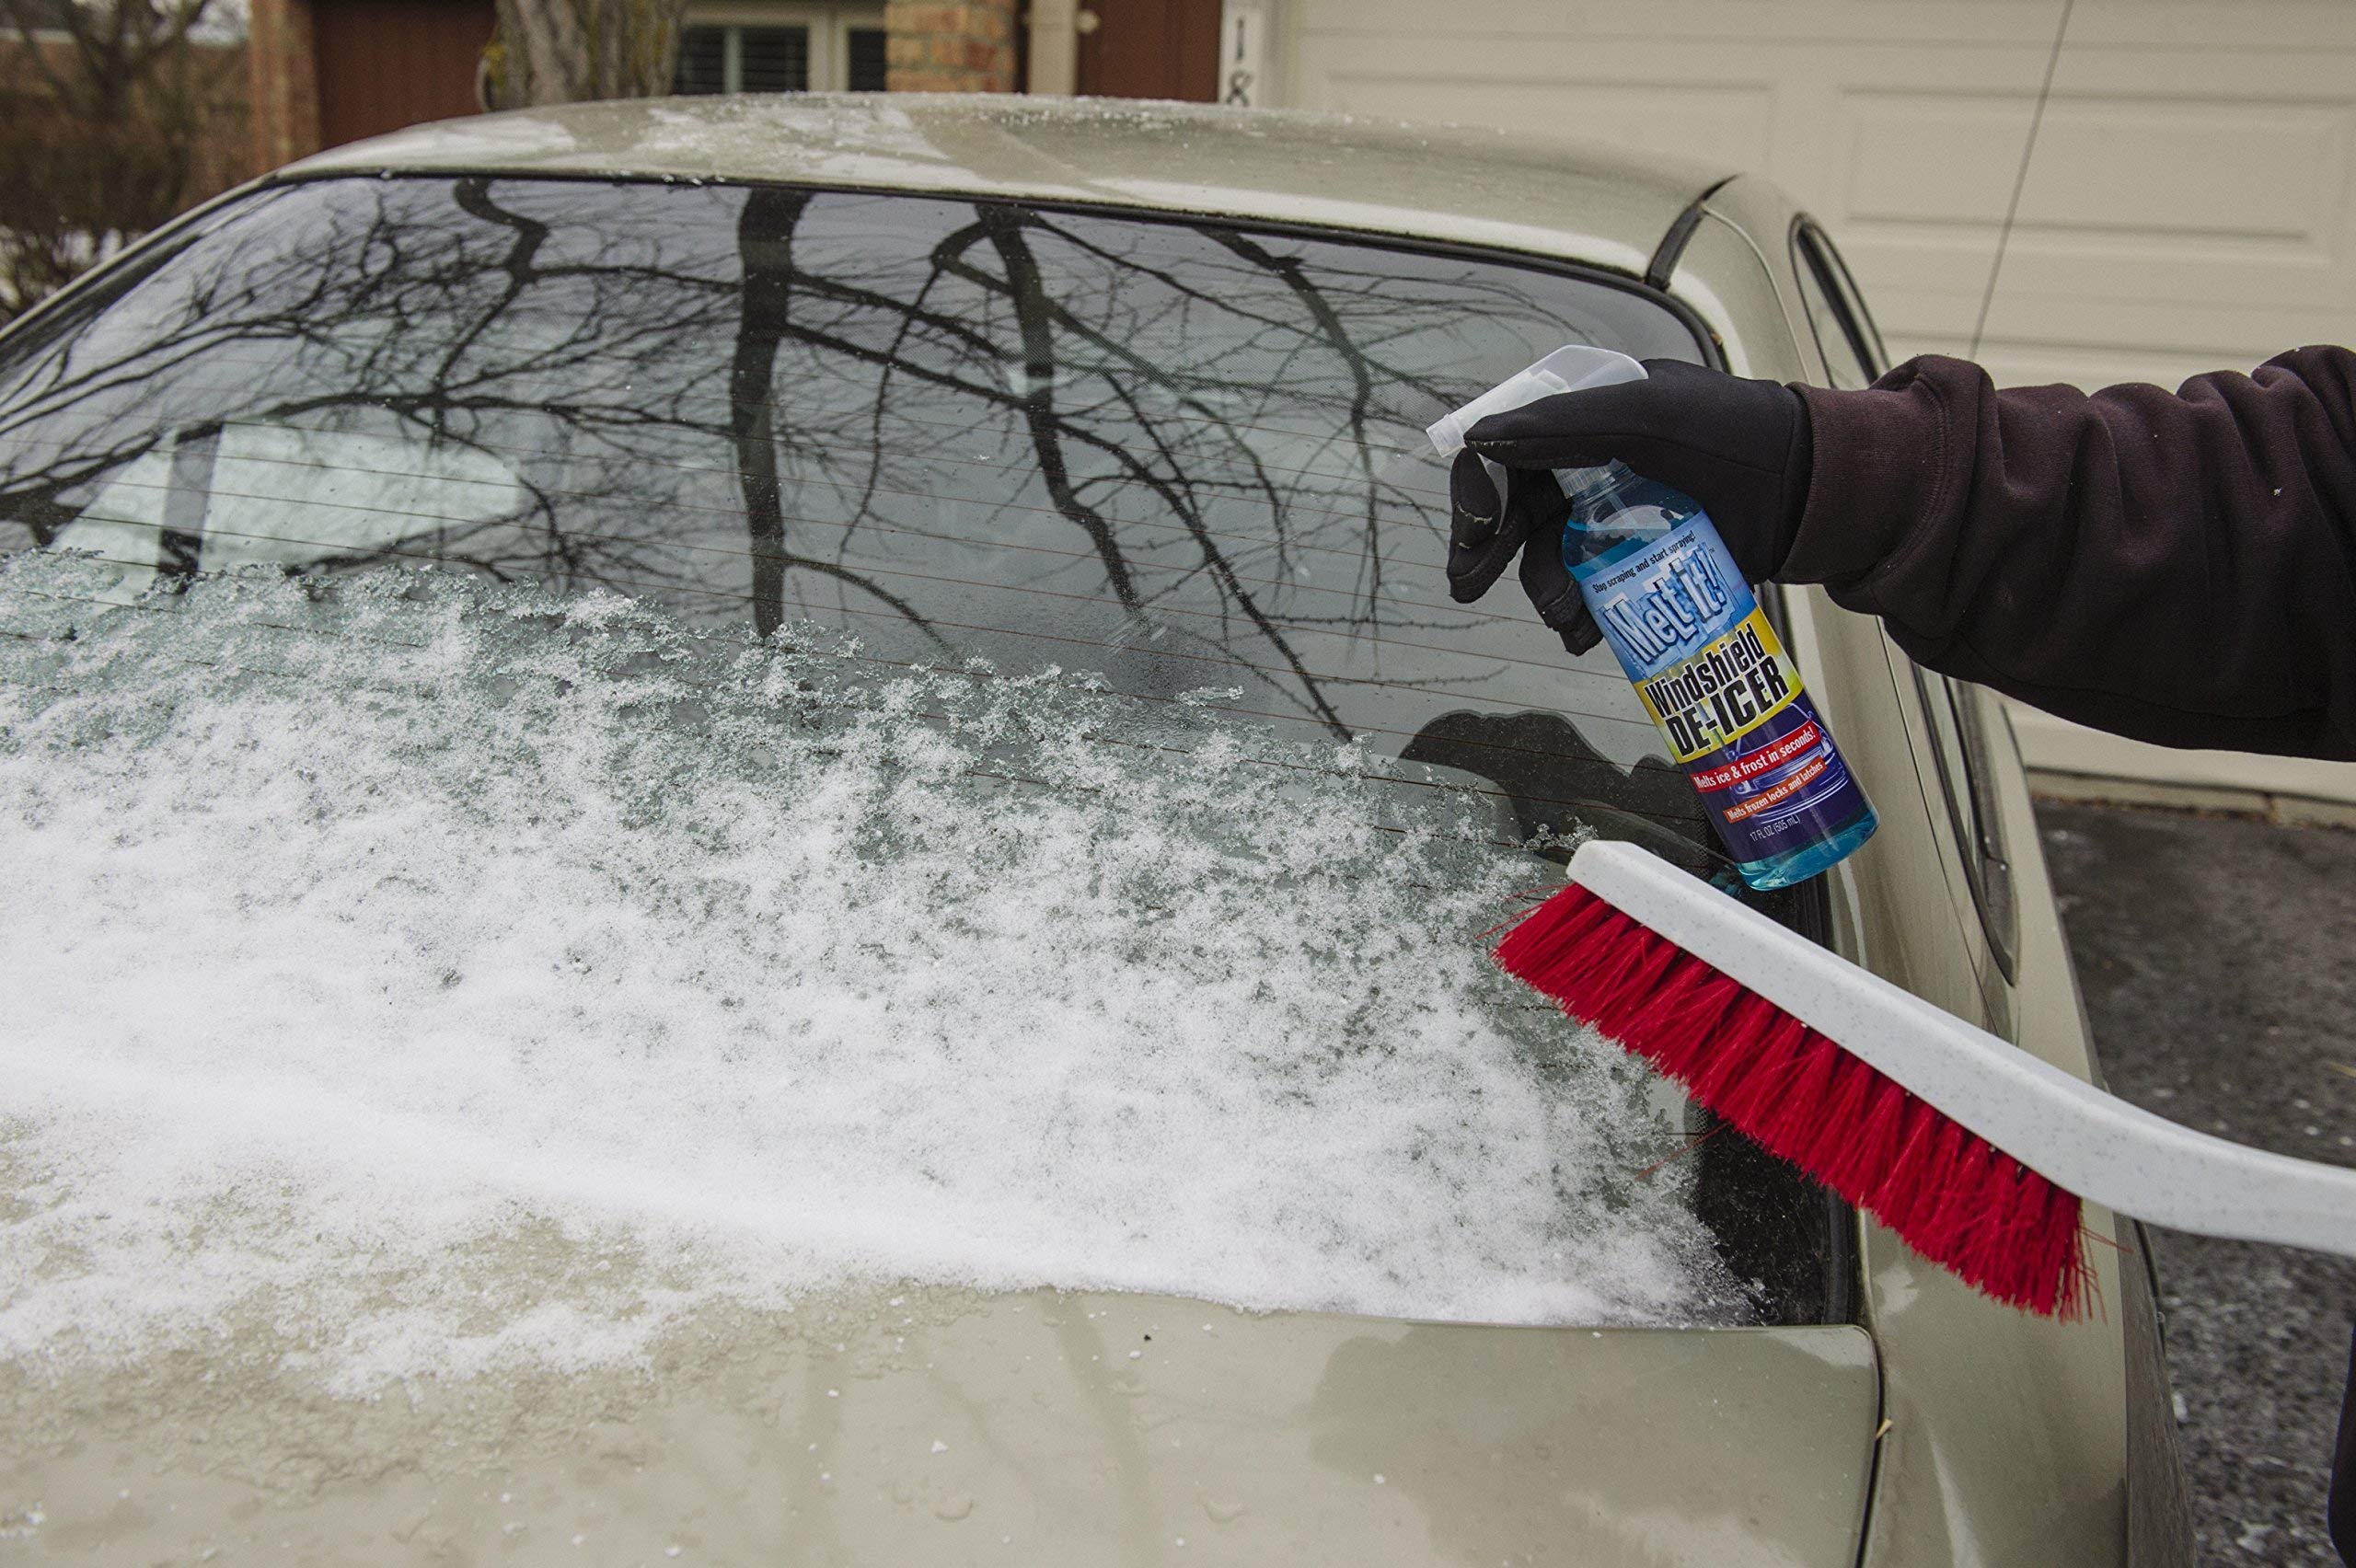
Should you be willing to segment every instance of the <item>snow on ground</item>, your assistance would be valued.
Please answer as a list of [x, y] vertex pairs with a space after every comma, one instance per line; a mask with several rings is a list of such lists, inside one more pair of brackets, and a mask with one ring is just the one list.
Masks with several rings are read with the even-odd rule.
[[[108, 606], [98, 566], [24, 554], [0, 567], [0, 1356], [134, 1356], [260, 1315], [347, 1382], [528, 1357], [562, 1366], [626, 1359], [699, 1302], [776, 1303], [873, 1280], [1162, 1290], [1242, 1305], [1507, 1321], [1671, 1321], [1740, 1316], [1672, 1167], [1638, 1177], [1676, 1138], [1622, 1053], [1532, 1003], [1494, 971], [1479, 939], [1547, 869], [1504, 846], [1468, 796], [1390, 784], [1357, 747], [1292, 749], [1207, 707], [1150, 709], [1069, 676], [883, 667], [816, 638], [702, 638], [610, 594], [571, 598], [391, 571], [326, 587], [252, 575]], [[567, 1260], [491, 1271], [461, 1262], [525, 1254], [555, 1234]]]

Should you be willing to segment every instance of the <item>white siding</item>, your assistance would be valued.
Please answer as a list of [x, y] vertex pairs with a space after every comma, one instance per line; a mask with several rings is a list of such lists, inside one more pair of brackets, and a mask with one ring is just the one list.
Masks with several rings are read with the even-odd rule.
[[[2050, 0], [1280, 0], [1280, 98], [1288, 105], [1584, 136], [1704, 157], [1769, 174], [1825, 222], [1856, 272], [1895, 355], [1967, 350], [2062, 6]], [[2176, 381], [2206, 369], [2250, 367], [2278, 351], [2311, 341], [2356, 341], [2356, 5], [2347, 0], [2078, 0], [1980, 356], [2003, 383]], [[2032, 762], [2171, 778], [2167, 754], [2062, 735], [2050, 721], [2022, 728]], [[2356, 768], [2301, 772], [2298, 792], [2356, 800]], [[2281, 787], [2252, 762], [2251, 788]]]

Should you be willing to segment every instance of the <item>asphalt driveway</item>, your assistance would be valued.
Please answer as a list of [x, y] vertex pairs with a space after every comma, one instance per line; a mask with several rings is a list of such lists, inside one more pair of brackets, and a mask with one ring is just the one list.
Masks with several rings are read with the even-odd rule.
[[[2131, 1100], [2189, 1125], [2280, 1152], [2356, 1166], [2356, 832], [2150, 811], [2046, 802], [2038, 816], [2087, 1008], [2111, 1088]], [[2356, 1301], [2356, 1262], [2155, 1230], [2172, 1371], [2203, 1562], [2338, 1566], [2321, 1513]]]

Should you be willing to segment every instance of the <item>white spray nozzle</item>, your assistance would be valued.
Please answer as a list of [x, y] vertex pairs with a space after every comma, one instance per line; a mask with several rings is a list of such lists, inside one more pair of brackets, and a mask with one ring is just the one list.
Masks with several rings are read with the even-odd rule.
[[1628, 355], [1595, 346], [1575, 345], [1559, 349], [1429, 425], [1426, 432], [1440, 456], [1452, 456], [1463, 447], [1465, 431], [1484, 418], [1558, 394], [1646, 379], [1643, 365]]

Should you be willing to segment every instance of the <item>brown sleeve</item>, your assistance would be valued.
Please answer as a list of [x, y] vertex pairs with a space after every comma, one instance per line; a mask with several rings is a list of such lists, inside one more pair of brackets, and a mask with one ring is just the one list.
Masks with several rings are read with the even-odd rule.
[[1842, 605], [1882, 617], [1894, 640], [1919, 663], [2101, 729], [2165, 744], [2356, 758], [2356, 353], [2316, 346], [2281, 354], [2248, 376], [2225, 372], [2192, 378], [2173, 395], [2154, 386], [2119, 386], [2089, 396], [2062, 386], [1998, 391], [1976, 365], [1930, 355], [1905, 363], [1864, 392], [1798, 388], [1809, 410], [1814, 459], [1809, 492], [1779, 580], [1819, 583]]

